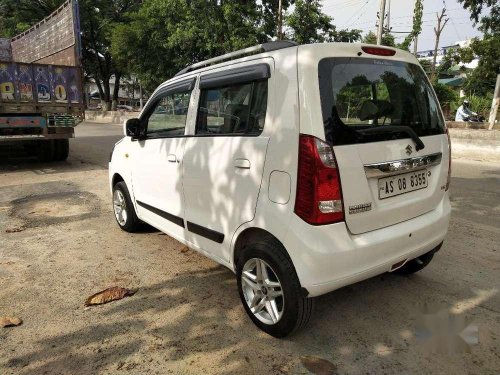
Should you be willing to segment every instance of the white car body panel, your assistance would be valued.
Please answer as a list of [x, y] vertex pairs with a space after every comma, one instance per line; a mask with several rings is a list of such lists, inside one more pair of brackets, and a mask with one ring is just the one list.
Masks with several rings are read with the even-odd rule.
[[[110, 182], [116, 173], [125, 180], [137, 210], [135, 190], [150, 197], [153, 204], [176, 212], [184, 219], [225, 234], [222, 244], [209, 240], [178, 226], [174, 229], [139, 208], [137, 212], [141, 219], [224, 265], [234, 270], [234, 248], [239, 236], [248, 229], [259, 228], [273, 235], [284, 245], [294, 265], [301, 284], [314, 297], [349, 284], [389, 271], [394, 264], [429, 252], [441, 243], [446, 235], [450, 213], [449, 197], [445, 189], [450, 155], [446, 135], [424, 137], [425, 148], [410, 157], [442, 152], [441, 164], [429, 168], [431, 175], [428, 188], [380, 201], [377, 196], [377, 179], [367, 179], [362, 165], [409, 158], [404, 148], [412, 143], [411, 138], [334, 147], [344, 193], [345, 222], [315, 226], [309, 225], [294, 213], [297, 179], [299, 134], [306, 134], [325, 139], [318, 84], [318, 62], [321, 58], [340, 56], [357, 57], [361, 44], [332, 43], [292, 47], [247, 57], [200, 69], [163, 84], [159, 89], [173, 82], [242, 65], [250, 65], [266, 61], [272, 65], [265, 125], [262, 134], [256, 137], [194, 137], [197, 104], [200, 92], [197, 85], [193, 90], [185, 136], [167, 147], [179, 157], [178, 178], [164, 171], [158, 175], [158, 169], [165, 165], [159, 160], [152, 161], [150, 171], [133, 172], [131, 161], [137, 142], [128, 137], [116, 145], [110, 167]], [[138, 179], [151, 181], [155, 178], [176, 185], [174, 190], [135, 184]], [[395, 56], [380, 59], [418, 63], [411, 54], [398, 50]], [[372, 202], [372, 211], [349, 215], [349, 206]], [[235, 159], [248, 159], [251, 169], [234, 168]], [[181, 201], [168, 203], [167, 190]], [[147, 158], [168, 151], [155, 148]]]

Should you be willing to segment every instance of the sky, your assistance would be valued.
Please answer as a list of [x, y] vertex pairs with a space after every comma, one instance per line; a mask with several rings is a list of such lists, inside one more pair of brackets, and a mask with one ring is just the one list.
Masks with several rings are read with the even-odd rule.
[[[361, 29], [364, 35], [371, 30], [376, 31], [375, 25], [380, 4], [380, 0], [323, 0], [323, 12], [334, 18], [334, 23], [338, 29]], [[481, 35], [470, 19], [470, 15], [457, 0], [445, 0], [449, 20], [441, 35], [439, 46], [453, 45], [457, 42]], [[418, 51], [434, 49], [435, 37], [433, 28], [436, 24], [436, 12], [440, 12], [443, 7], [443, 1], [437, 0], [424, 0], [422, 31], [418, 39]], [[393, 31], [410, 31], [412, 27], [414, 0], [387, 0], [386, 4], [391, 4], [390, 11], [390, 26]], [[406, 34], [395, 34], [397, 42], [401, 42]]]

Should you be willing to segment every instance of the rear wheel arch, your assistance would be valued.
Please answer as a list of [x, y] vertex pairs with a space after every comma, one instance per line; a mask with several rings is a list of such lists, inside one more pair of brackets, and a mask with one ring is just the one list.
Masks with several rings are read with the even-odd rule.
[[285, 254], [293, 264], [293, 262], [285, 247], [281, 241], [269, 232], [261, 228], [255, 227], [251, 227], [242, 231], [238, 236], [235, 242], [233, 250], [233, 267], [236, 268], [236, 264], [244, 248], [248, 245], [259, 240], [260, 241], [270, 240], [278, 242], [281, 246]]
[[112, 182], [112, 187], [113, 187], [118, 183], [123, 181], [124, 183], [124, 180], [122, 176], [118, 173], [116, 173], [113, 175]]

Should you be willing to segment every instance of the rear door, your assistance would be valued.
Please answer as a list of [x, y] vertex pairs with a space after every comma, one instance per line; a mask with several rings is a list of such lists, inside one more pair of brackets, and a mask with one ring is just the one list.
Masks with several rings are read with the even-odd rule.
[[[446, 188], [449, 152], [442, 115], [433, 91], [424, 73], [418, 65], [405, 62], [372, 58], [328, 58], [320, 61], [318, 71], [322, 111], [327, 141], [333, 145], [341, 177], [346, 222], [350, 231], [357, 234], [381, 228], [416, 217], [434, 209], [443, 198]], [[421, 141], [424, 147], [420, 149]]]
[[185, 202], [185, 215], [187, 223], [187, 240], [212, 255], [225, 261], [229, 261], [229, 246], [233, 234], [240, 225], [253, 219], [261, 183], [268, 140], [261, 134], [266, 120], [268, 86], [271, 82], [272, 59], [264, 59], [246, 65], [217, 72], [202, 73], [200, 79], [200, 96], [196, 124], [195, 135], [187, 139], [183, 160], [183, 187]]

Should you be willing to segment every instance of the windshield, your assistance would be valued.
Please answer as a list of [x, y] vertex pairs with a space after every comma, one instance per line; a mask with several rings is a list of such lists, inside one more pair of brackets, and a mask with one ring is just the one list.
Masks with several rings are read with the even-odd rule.
[[408, 132], [398, 130], [410, 127], [419, 137], [444, 133], [444, 127], [437, 101], [425, 74], [418, 65], [395, 61], [360, 58], [328, 58], [320, 61], [318, 69], [322, 111], [325, 128], [326, 140], [333, 145], [341, 145], [370, 142], [390, 139], [407, 138]]

